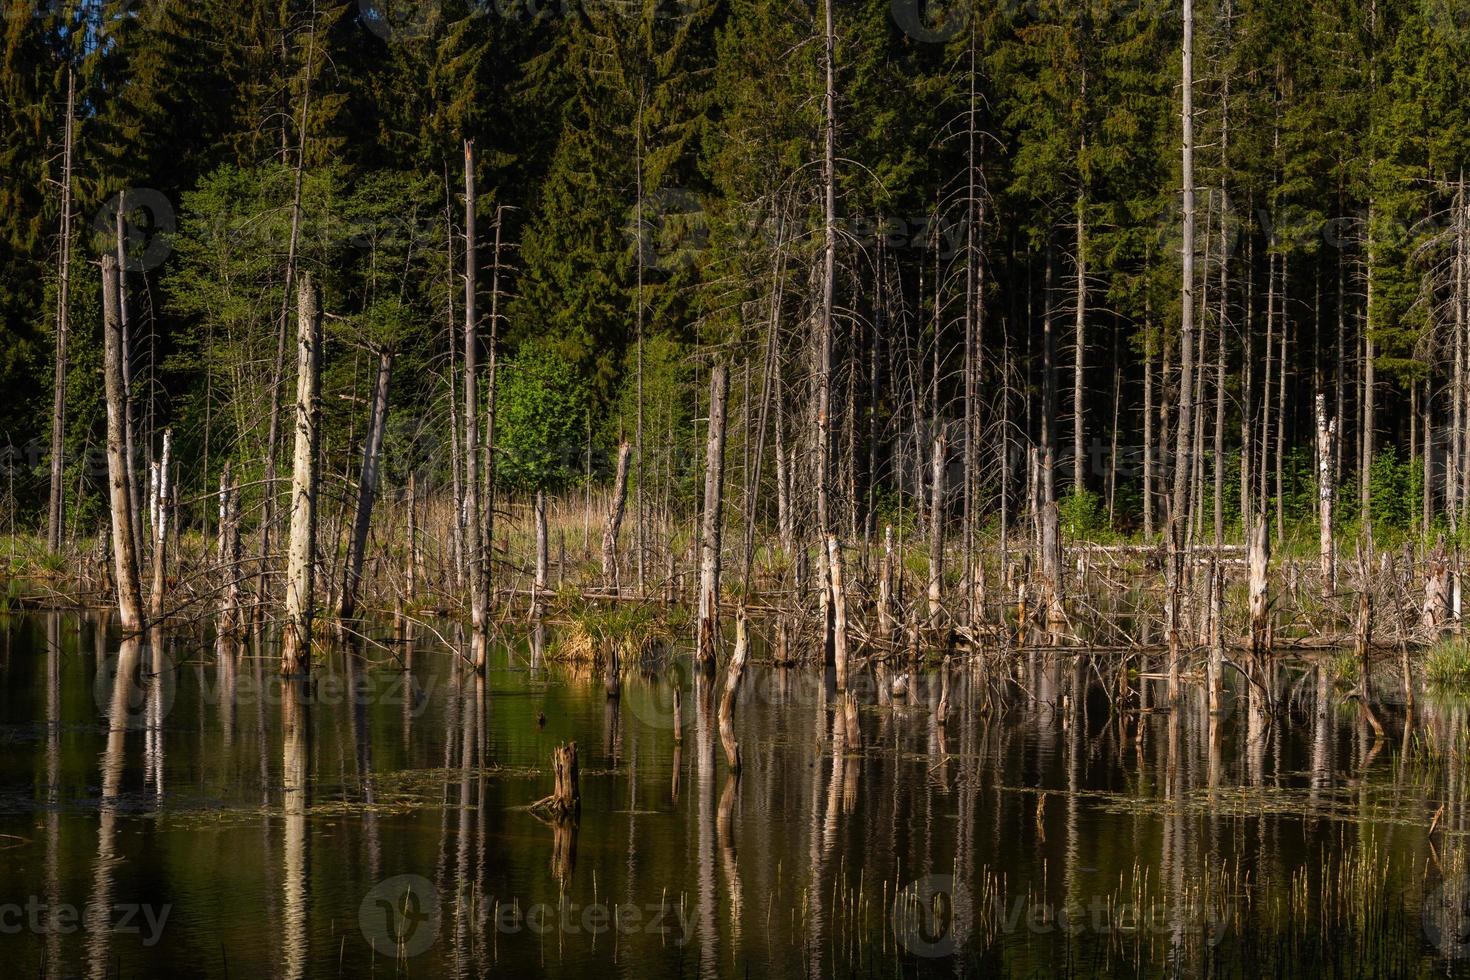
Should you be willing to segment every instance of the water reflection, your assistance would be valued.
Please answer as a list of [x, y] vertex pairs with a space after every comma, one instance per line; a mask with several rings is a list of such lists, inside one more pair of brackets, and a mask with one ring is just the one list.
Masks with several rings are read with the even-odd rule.
[[[1470, 712], [1463, 701], [1421, 691], [1413, 715], [1379, 676], [1381, 739], [1349, 699], [1330, 659], [1254, 664], [1249, 686], [1234, 669], [1219, 713], [1198, 684], [1167, 711], [1163, 664], [1136, 655], [1125, 683], [1118, 663], [1076, 651], [1027, 653], [1015, 663], [952, 658], [947, 675], [898, 665], [855, 675], [850, 699], [821, 674], [752, 664], [735, 718], [746, 765], [734, 778], [716, 744], [717, 678], [628, 670], [619, 698], [608, 698], [601, 674], [558, 667], [551, 628], [495, 648], [485, 676], [413, 628], [323, 651], [312, 683], [281, 685], [271, 644], [178, 633], [120, 641], [107, 621], [53, 615], [9, 621], [0, 673], [0, 835], [0, 897], [37, 895], [48, 910], [79, 909], [75, 930], [50, 910], [19, 934], [0, 933], [7, 971], [22, 976], [240, 976], [549, 974], [594, 977], [936, 975], [1267, 975], [1468, 973], [1454, 927], [1470, 827]], [[543, 824], [526, 806], [549, 791], [551, 748], [574, 739], [583, 749], [580, 818]], [[119, 906], [152, 901], [177, 907], [156, 946], [117, 928]], [[413, 905], [369, 903], [378, 884], [414, 878]], [[910, 894], [925, 901], [907, 907], [928, 929], [905, 934], [896, 908]], [[689, 726], [676, 729], [671, 705], [684, 682]], [[388, 945], [370, 940], [364, 902]]]

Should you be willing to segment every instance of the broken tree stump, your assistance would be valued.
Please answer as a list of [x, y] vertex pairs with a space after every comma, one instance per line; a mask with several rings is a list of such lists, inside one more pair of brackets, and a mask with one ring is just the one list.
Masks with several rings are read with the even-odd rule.
[[748, 634], [745, 610], [742, 606], [737, 612], [735, 645], [728, 665], [725, 686], [718, 710], [718, 722], [719, 732], [731, 773], [738, 774], [741, 769], [741, 757], [739, 745], [733, 726], [733, 712], [738, 700], [748, 654]]

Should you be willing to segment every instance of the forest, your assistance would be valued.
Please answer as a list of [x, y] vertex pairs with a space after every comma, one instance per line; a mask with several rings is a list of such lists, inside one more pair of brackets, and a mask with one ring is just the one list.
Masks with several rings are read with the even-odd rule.
[[1470, 533], [1470, 4], [1446, 0], [0, 0], [0, 768], [0, 900], [0, 957], [28, 976], [345, 976], [430, 974], [610, 976], [1468, 976], [1470, 947], [1470, 636], [1463, 631], [1463, 549]]

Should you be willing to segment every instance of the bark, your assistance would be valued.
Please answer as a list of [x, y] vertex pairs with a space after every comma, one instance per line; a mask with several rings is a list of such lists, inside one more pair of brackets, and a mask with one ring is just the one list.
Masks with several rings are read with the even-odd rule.
[[[50, 473], [48, 526], [48, 549], [53, 554], [59, 553], [62, 541], [64, 520], [64, 450], [66, 387], [68, 354], [72, 194], [72, 167], [75, 127], [75, 80], [73, 72], [68, 71], [68, 96], [64, 138], [63, 177], [61, 192], [61, 238], [58, 283], [57, 319], [53, 391], [53, 409], [50, 448]], [[116, 268], [113, 289], [121, 282], [122, 271]], [[125, 412], [126, 390], [119, 394], [125, 404], [119, 407]], [[124, 359], [120, 347], [119, 360]]]
[[1084, 377], [1086, 345], [1087, 273], [1085, 208], [1086, 204], [1085, 195], [1079, 194], [1076, 206], [1076, 255], [1077, 277], [1075, 303], [1073, 393], [1073, 494], [1079, 494], [1086, 488], [1085, 477]]
[[885, 527], [884, 550], [879, 576], [879, 587], [877, 605], [878, 640], [882, 645], [891, 642], [894, 632], [894, 622], [892, 613], [893, 591], [893, 528], [889, 524]]
[[832, 601], [834, 629], [833, 634], [833, 651], [836, 687], [840, 691], [846, 691], [848, 684], [848, 628], [843, 558], [840, 544], [836, 535], [828, 535], [826, 542], [831, 576]]
[[945, 471], [947, 443], [942, 432], [934, 440], [931, 461], [931, 486], [928, 597], [928, 608], [930, 627], [937, 630], [941, 624], [943, 592], [944, 550]]
[[1258, 514], [1252, 526], [1248, 554], [1249, 582], [1249, 610], [1252, 654], [1257, 657], [1269, 652], [1271, 639], [1269, 618], [1270, 608], [1268, 569], [1270, 551], [1268, 526], [1264, 514]]
[[1183, 134], [1182, 160], [1183, 182], [1183, 215], [1181, 321], [1181, 357], [1180, 390], [1173, 489], [1169, 520], [1171, 549], [1177, 550], [1183, 542], [1183, 531], [1188, 515], [1184, 513], [1191, 470], [1194, 401], [1193, 382], [1194, 366], [1195, 212], [1193, 102], [1193, 62], [1194, 0], [1184, 0], [1182, 112]]
[[617, 544], [624, 517], [630, 461], [634, 448], [624, 440], [619, 447], [617, 467], [612, 499], [604, 532], [602, 546], [602, 563], [604, 576], [620, 593], [620, 581], [617, 557]]
[[173, 488], [172, 429], [164, 429], [161, 458], [158, 468], [157, 496], [153, 534], [153, 580], [150, 595], [149, 621], [155, 625], [162, 621], [167, 590], [167, 560], [170, 520], [173, 510]]
[[[119, 305], [121, 329], [123, 380], [125, 400], [125, 431], [128, 472], [132, 501], [136, 507], [141, 498], [136, 449], [136, 429], [132, 386], [131, 341], [126, 276], [127, 269], [125, 245], [126, 193], [120, 194], [116, 220], [116, 245], [119, 274]], [[142, 554], [143, 547], [141, 537], [136, 543], [137, 553]], [[141, 522], [133, 521], [133, 527], [141, 532]], [[206, 430], [206, 458], [207, 454], [207, 434]]]
[[1432, 638], [1437, 638], [1442, 632], [1450, 611], [1450, 595], [1451, 591], [1449, 563], [1446, 556], [1444, 542], [1441, 537], [1434, 550], [1426, 557], [1426, 568], [1424, 590], [1424, 600], [1421, 613], [1421, 626], [1430, 633]]
[[824, 158], [824, 244], [821, 288], [822, 298], [819, 319], [816, 420], [815, 433], [817, 525], [822, 607], [824, 657], [829, 661], [832, 655], [833, 631], [830, 572], [827, 549], [820, 544], [831, 530], [831, 516], [829, 510], [830, 454], [830, 408], [833, 350], [833, 315], [835, 298], [836, 206], [835, 175], [835, 34], [833, 0], [824, 0], [825, 27]]
[[718, 626], [720, 591], [722, 519], [723, 510], [726, 403], [728, 384], [727, 369], [721, 364], [715, 366], [711, 372], [708, 435], [705, 460], [706, 464], [703, 513], [700, 540], [701, 545], [700, 582], [696, 660], [703, 669], [713, 669], [719, 630]]
[[242, 628], [240, 601], [240, 572], [241, 550], [239, 491], [228, 460], [221, 475], [219, 498], [219, 561], [224, 574], [223, 590], [221, 599], [219, 633], [226, 637], [235, 637]]
[[131, 497], [126, 458], [125, 416], [120, 316], [117, 304], [119, 275], [115, 257], [104, 255], [101, 261], [104, 297], [104, 377], [107, 406], [107, 451], [114, 569], [120, 625], [125, 633], [137, 634], [143, 630], [143, 604], [139, 564], [135, 543], [139, 535], [133, 525], [137, 515]]
[[737, 612], [734, 648], [727, 667], [726, 680], [718, 710], [718, 729], [731, 773], [738, 775], [742, 767], [739, 743], [734, 730], [733, 717], [746, 667], [748, 651], [747, 627], [745, 610], [742, 606]]
[[318, 465], [320, 434], [320, 384], [322, 324], [318, 295], [311, 275], [302, 275], [298, 295], [298, 328], [296, 425], [285, 615], [281, 652], [281, 673], [292, 677], [309, 674], [314, 601], [318, 490]]
[[369, 425], [365, 438], [354, 520], [344, 572], [338, 611], [339, 618], [348, 619], [354, 614], [379, 478], [380, 458], [388, 412], [388, 397], [394, 358], [391, 352], [385, 350], [379, 353], [378, 371], [369, 413]]
[[546, 505], [546, 493], [542, 490], [537, 490], [533, 499], [535, 546], [535, 569], [533, 585], [533, 618], [539, 618], [541, 609], [541, 598], [548, 588], [549, 556], [549, 538]]
[[481, 466], [480, 455], [478, 368], [478, 332], [476, 290], [476, 189], [473, 141], [464, 142], [465, 239], [466, 245], [464, 283], [465, 314], [463, 332], [464, 498], [462, 507], [465, 523], [465, 562], [468, 568], [474, 660], [477, 669], [484, 671], [488, 654], [488, 599], [485, 593], [485, 549], [480, 499]]
[[576, 742], [570, 742], [558, 746], [553, 752], [554, 789], [549, 804], [551, 811], [560, 818], [575, 816], [580, 810], [579, 768]]
[[1336, 440], [1337, 420], [1326, 418], [1326, 393], [1318, 392], [1316, 399], [1316, 416], [1318, 471], [1319, 551], [1320, 569], [1323, 591], [1330, 593], [1336, 591], [1336, 554], [1334, 528], [1334, 505], [1335, 495], [1333, 449]]

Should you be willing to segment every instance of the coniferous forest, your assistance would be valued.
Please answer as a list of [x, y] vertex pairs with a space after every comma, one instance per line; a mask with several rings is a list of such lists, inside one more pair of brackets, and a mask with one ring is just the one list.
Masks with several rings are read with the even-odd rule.
[[[1246, 974], [1443, 972], [1464, 964], [1464, 692], [1470, 691], [1470, 642], [1461, 637], [1463, 550], [1470, 537], [1470, 3], [1448, 0], [0, 0], [0, 541], [4, 541], [0, 721], [56, 751], [0, 773], [42, 783], [67, 769], [59, 694], [94, 656], [100, 747], [89, 752], [98, 869], [133, 831], [114, 827], [130, 771], [125, 730], [167, 731], [156, 685], [223, 711], [186, 673], [273, 677], [294, 693], [259, 718], [260, 805], [284, 819], [285, 892], [268, 900], [284, 958], [239, 935], [218, 954], [189, 931], [164, 948], [211, 950], [192, 970], [306, 976], [406, 953], [388, 891], [389, 934], [340, 956], [311, 910], [309, 853], [324, 794], [363, 834], [372, 875], [342, 884], [345, 918], [387, 871], [378, 829], [440, 791], [444, 832], [407, 867], [435, 890], [434, 969], [488, 972], [486, 856], [505, 846], [484, 818], [545, 822], [556, 895], [597, 893], [576, 871], [577, 826], [648, 806], [676, 811], [690, 853], [654, 848], [692, 947], [623, 953], [643, 975], [856, 974], [924, 975], [938, 955], [974, 975], [1161, 973], [1206, 961]], [[1094, 899], [1167, 905], [1171, 928], [1011, 942], [1010, 896], [1070, 911]], [[319, 705], [313, 678], [345, 672], [353, 691], [391, 672], [453, 689], [431, 708], [442, 759], [374, 704]], [[1088, 819], [1128, 823], [1149, 843], [1094, 862], [1142, 878], [1079, 885]], [[110, 945], [69, 951], [32, 926], [22, 964], [110, 976]], [[862, 860], [953, 804], [961, 828], [950, 853], [917, 841], [862, 880]], [[1302, 836], [1288, 859], [1222, 844], [1251, 818]], [[951, 945], [935, 952], [906, 932], [936, 892], [952, 903]], [[784, 933], [758, 956], [740, 922], [767, 884]], [[972, 836], [990, 817], [1038, 849], [1015, 867]], [[1386, 779], [1430, 808], [1375, 812], [1364, 794]], [[817, 729], [816, 748], [784, 762], [789, 705]], [[800, 822], [811, 842], [749, 865], [771, 835]], [[644, 724], [659, 770], [638, 771], [635, 729]], [[496, 774], [503, 763], [553, 789], [545, 798]], [[326, 731], [341, 722], [356, 743], [329, 761]], [[162, 749], [149, 748], [146, 786], [162, 798]], [[505, 955], [514, 968], [550, 970], [523, 945]], [[1404, 890], [1373, 918], [1351, 903]], [[716, 727], [728, 776], [715, 811]], [[52, 890], [24, 868], [0, 886]], [[598, 957], [581, 951], [561, 965], [591, 975]]]

